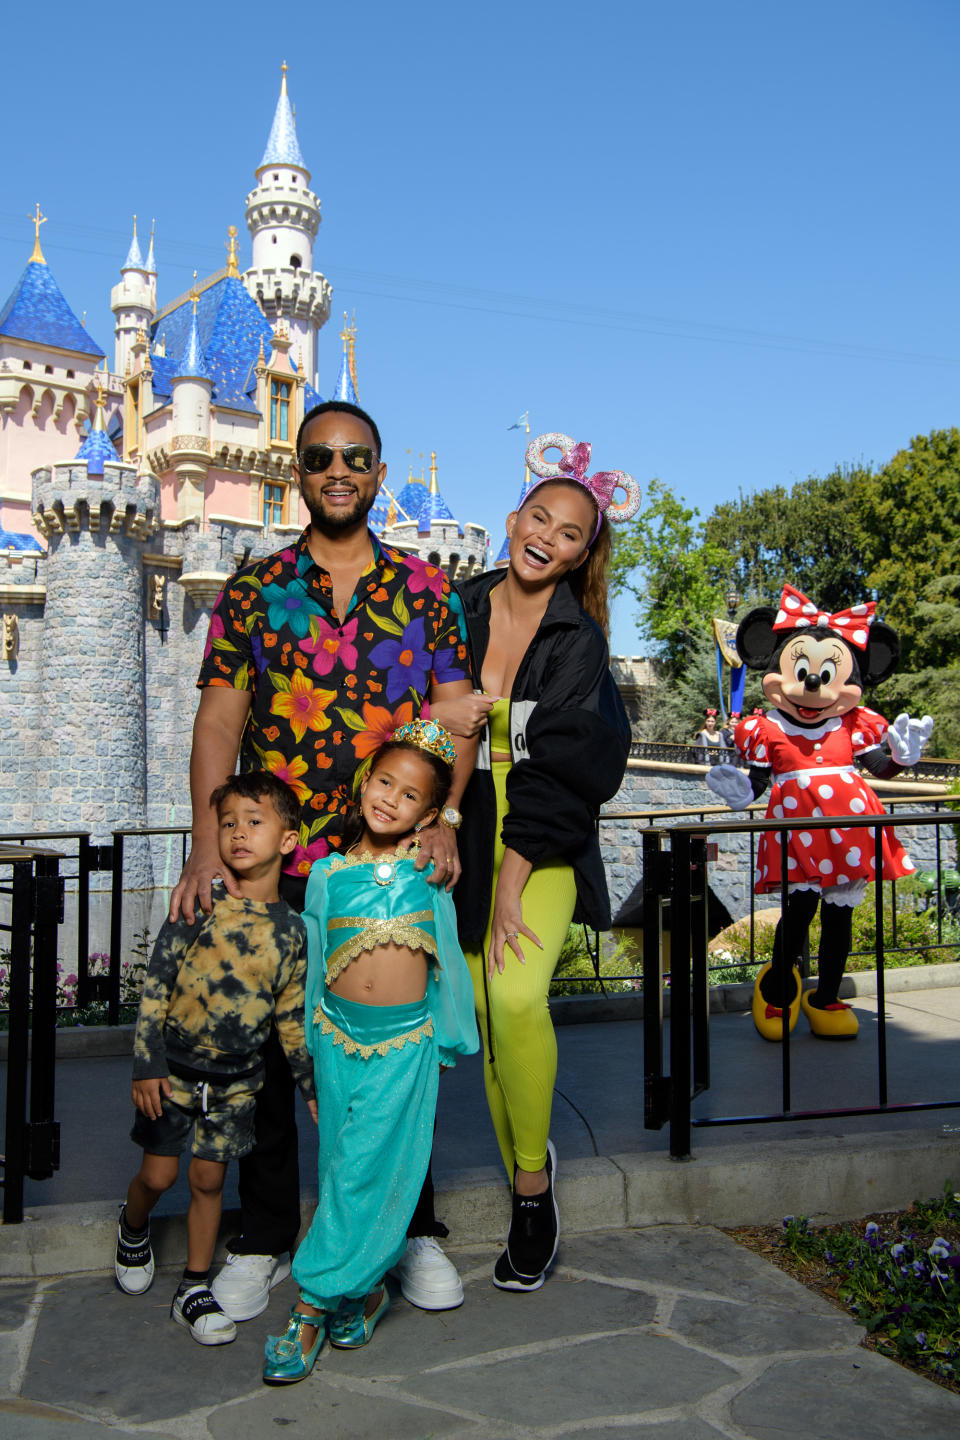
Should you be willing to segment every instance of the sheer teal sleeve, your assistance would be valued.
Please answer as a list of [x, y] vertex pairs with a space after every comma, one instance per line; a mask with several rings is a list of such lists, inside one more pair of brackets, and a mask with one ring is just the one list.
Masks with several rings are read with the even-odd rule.
[[314, 1025], [313, 1017], [323, 992], [326, 965], [325, 958], [325, 948], [327, 935], [327, 856], [313, 863], [306, 888], [305, 906], [302, 916], [307, 931], [308, 957], [307, 977], [305, 991], [305, 1031], [307, 1048], [311, 1055], [315, 1055]]
[[438, 956], [438, 964], [428, 980], [427, 999], [433, 1021], [440, 1062], [445, 1066], [453, 1066], [457, 1055], [476, 1053], [479, 1048], [473, 988], [465, 959], [458, 940], [455, 910], [451, 894], [441, 886], [431, 886], [434, 896], [434, 910]]

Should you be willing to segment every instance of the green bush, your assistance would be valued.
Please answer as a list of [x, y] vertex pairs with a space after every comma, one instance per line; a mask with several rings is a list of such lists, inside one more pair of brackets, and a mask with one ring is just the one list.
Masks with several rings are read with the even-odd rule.
[[640, 969], [640, 957], [635, 943], [626, 937], [619, 937], [612, 952], [605, 949], [601, 935], [600, 973], [603, 981], [602, 985], [597, 979], [592, 956], [586, 944], [586, 927], [570, 925], [549, 990], [550, 995], [601, 993], [624, 993], [642, 988], [642, 980], [628, 978], [638, 974]]

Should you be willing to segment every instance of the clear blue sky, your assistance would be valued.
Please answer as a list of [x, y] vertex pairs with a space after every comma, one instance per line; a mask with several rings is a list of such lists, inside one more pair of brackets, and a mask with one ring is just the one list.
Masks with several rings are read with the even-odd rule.
[[[285, 58], [301, 146], [325, 211], [314, 259], [334, 287], [334, 317], [322, 340], [320, 391], [332, 387], [338, 367], [341, 310], [357, 310], [360, 400], [378, 417], [394, 482], [406, 476], [408, 456], [437, 450], [440, 485], [458, 518], [486, 524], [497, 546], [522, 478], [522, 437], [507, 427], [527, 408], [535, 432], [554, 428], [593, 442], [597, 466], [630, 470], [644, 487], [654, 474], [706, 514], [715, 502], [857, 461], [882, 463], [915, 434], [960, 421], [957, 155], [960, 9], [953, 0], [837, 0], [574, 4], [567, 0], [457, 7], [448, 3], [317, 5], [292, 13], [236, 0], [230, 6], [105, 4], [83, 13], [57, 0], [42, 8], [9, 7], [4, 17], [4, 182], [0, 196], [0, 292], [9, 293], [29, 255], [33, 235], [25, 217], [41, 202], [44, 252], [70, 303], [112, 357], [109, 292], [128, 247], [131, 214], [156, 219], [161, 304], [223, 264], [227, 225], [241, 227], [241, 268], [251, 254], [242, 209], [267, 137]], [[614, 650], [641, 651], [626, 604], [615, 615]]]

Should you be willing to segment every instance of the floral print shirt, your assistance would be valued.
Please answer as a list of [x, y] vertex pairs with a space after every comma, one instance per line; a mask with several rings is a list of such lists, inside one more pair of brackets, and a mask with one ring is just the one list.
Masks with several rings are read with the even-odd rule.
[[302, 806], [299, 840], [284, 869], [306, 877], [314, 860], [338, 848], [356, 770], [398, 726], [419, 716], [433, 686], [471, 678], [462, 608], [442, 569], [379, 542], [371, 533], [374, 559], [360, 578], [342, 623], [334, 616], [332, 577], [311, 558], [307, 529], [293, 546], [242, 567], [227, 583], [214, 606], [197, 686], [227, 686], [252, 692], [252, 705], [239, 749], [241, 769], [268, 769], [289, 783]]

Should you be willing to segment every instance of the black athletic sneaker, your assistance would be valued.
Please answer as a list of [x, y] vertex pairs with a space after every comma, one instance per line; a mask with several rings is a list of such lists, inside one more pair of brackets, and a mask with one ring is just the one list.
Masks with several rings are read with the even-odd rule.
[[516, 1273], [510, 1263], [508, 1252], [505, 1248], [496, 1262], [493, 1275], [493, 1282], [495, 1287], [505, 1290], [520, 1292], [536, 1291], [543, 1286], [546, 1276], [542, 1272], [534, 1277], [528, 1278], [522, 1277]]
[[531, 1196], [519, 1195], [514, 1187], [511, 1224], [505, 1253], [510, 1267], [517, 1277], [528, 1282], [523, 1288], [531, 1288], [529, 1282], [543, 1275], [552, 1263], [557, 1252], [559, 1231], [559, 1216], [554, 1190], [556, 1171], [556, 1153], [552, 1142], [548, 1142], [546, 1163], [547, 1189], [540, 1194]]
[[150, 1287], [154, 1279], [155, 1263], [149, 1236], [149, 1221], [143, 1235], [130, 1232], [125, 1225], [125, 1205], [121, 1207], [118, 1225], [115, 1259], [115, 1274], [118, 1285], [126, 1294], [137, 1295], [145, 1293]]

